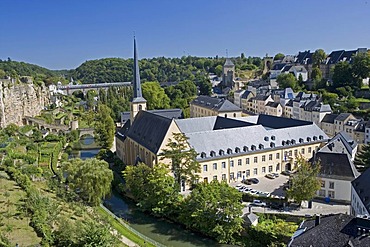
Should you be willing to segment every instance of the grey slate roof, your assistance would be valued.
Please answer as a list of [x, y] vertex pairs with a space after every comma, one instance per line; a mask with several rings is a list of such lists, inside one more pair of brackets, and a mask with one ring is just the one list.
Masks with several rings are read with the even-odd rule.
[[367, 212], [370, 212], [370, 169], [367, 169], [358, 177], [353, 181], [352, 180], [352, 185], [354, 189], [359, 196], [363, 204], [366, 208]]
[[234, 66], [234, 64], [231, 60], [230, 58], [226, 58], [226, 60], [224, 64], [225, 67], [230, 67]]
[[328, 178], [342, 180], [347, 180], [351, 181], [358, 177], [359, 173], [350, 159], [349, 155], [346, 153], [334, 153], [318, 152], [315, 156], [313, 160], [316, 161], [320, 160], [321, 168], [318, 176]]
[[334, 123], [335, 119], [338, 117], [338, 114], [326, 114], [323, 119], [322, 122], [327, 123], [335, 124]]
[[[203, 158], [210, 158], [211, 151], [214, 151], [216, 154], [215, 158], [220, 158], [220, 149], [226, 154], [227, 150], [231, 148], [232, 154], [241, 155], [236, 153], [237, 147], [241, 153], [245, 146], [249, 149], [243, 152], [258, 152], [258, 150], [282, 147], [287, 141], [296, 143], [290, 145], [300, 145], [300, 140], [305, 143], [312, 142], [323, 141], [328, 138], [324, 132], [314, 124], [313, 124], [296, 127], [292, 127], [277, 129], [270, 129], [260, 125], [248, 126], [244, 127], [223, 129], [198, 132], [186, 133], [186, 135], [189, 139], [188, 142], [199, 154], [203, 153], [207, 156]], [[317, 136], [317, 141], [314, 141], [314, 136]], [[197, 157], [201, 159], [201, 155]]]
[[260, 218], [258, 217], [260, 216], [258, 216], [252, 212], [250, 213], [248, 213], [243, 216], [243, 218], [245, 222], [247, 225], [251, 225]]
[[277, 108], [280, 104], [281, 103], [274, 102], [269, 102], [265, 105], [270, 107]]
[[170, 125], [172, 120], [155, 114], [144, 111], [139, 111], [139, 113], [137, 114], [133, 123], [127, 132], [126, 136], [132, 139], [136, 142], [145, 147], [149, 150], [154, 153], [158, 153], [161, 143], [162, 143]]
[[328, 143], [319, 150], [319, 152], [344, 153], [342, 152], [344, 152], [351, 156], [352, 156], [353, 150], [357, 148], [358, 145], [359, 144], [344, 132], [339, 132], [341, 133], [336, 134]]
[[219, 112], [226, 112], [241, 111], [241, 109], [229, 101], [229, 100], [217, 98], [202, 95], [200, 96], [199, 96], [190, 103], [193, 104], [203, 107], [213, 110], [217, 110]]
[[246, 90], [241, 96], [241, 98], [242, 98], [246, 99], [251, 93], [252, 95], [254, 94], [250, 91]]
[[[148, 112], [165, 117], [170, 119], [175, 118], [175, 119], [179, 119], [183, 118], [183, 113], [181, 109], [177, 108], [172, 108], [174, 109], [168, 109], [152, 110], [148, 110]], [[129, 111], [127, 112], [121, 112], [121, 123], [125, 123], [126, 121], [130, 119], [130, 113]]]
[[294, 62], [301, 64], [311, 64], [312, 62], [312, 57], [313, 53], [308, 50], [309, 51], [299, 52], [296, 58], [296, 61]]
[[349, 113], [340, 113], [335, 120], [338, 121], [343, 121], [348, 118], [351, 114]]
[[291, 241], [288, 245], [288, 247], [304, 247], [308, 246], [317, 247], [359, 247], [370, 246], [370, 237], [365, 237], [358, 233], [358, 228], [365, 229], [370, 229], [370, 221], [366, 219], [357, 218], [353, 216], [342, 214], [338, 214], [336, 215], [331, 215], [322, 217], [318, 226], [315, 226], [314, 222], [315, 220], [304, 221], [301, 225], [302, 233]]
[[301, 120], [272, 116], [270, 115], [260, 114], [258, 118], [257, 124], [260, 124], [266, 127], [274, 129], [288, 128], [292, 127], [296, 127], [306, 125], [312, 125], [312, 122], [305, 121]]
[[293, 107], [293, 100], [289, 100], [285, 105], [286, 106]]

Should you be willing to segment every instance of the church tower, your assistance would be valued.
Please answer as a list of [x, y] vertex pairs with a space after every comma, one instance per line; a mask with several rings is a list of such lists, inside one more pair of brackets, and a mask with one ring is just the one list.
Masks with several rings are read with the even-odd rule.
[[140, 79], [139, 69], [137, 52], [136, 41], [135, 36], [134, 38], [134, 61], [133, 74], [134, 78], [133, 83], [133, 98], [131, 102], [130, 103], [130, 118], [131, 124], [132, 124], [137, 113], [141, 110], [146, 110], [146, 101], [142, 96], [141, 84]]

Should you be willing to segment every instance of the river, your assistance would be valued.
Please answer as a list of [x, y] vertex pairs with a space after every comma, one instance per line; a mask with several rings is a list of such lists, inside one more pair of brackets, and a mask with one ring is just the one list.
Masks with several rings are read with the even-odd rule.
[[[131, 227], [146, 236], [166, 246], [185, 247], [191, 247], [195, 246], [204, 247], [212, 246], [219, 247], [225, 247], [229, 245], [221, 245], [211, 239], [199, 234], [186, 230], [181, 225], [143, 213], [138, 208], [133, 202], [128, 199], [122, 197], [114, 191], [111, 196], [105, 200], [106, 207], [112, 211], [116, 215], [129, 222]], [[80, 150], [69, 157], [71, 158], [76, 157], [83, 159], [94, 157], [99, 151], [99, 149], [88, 149], [86, 150]], [[91, 144], [91, 140], [89, 140], [89, 144]]]

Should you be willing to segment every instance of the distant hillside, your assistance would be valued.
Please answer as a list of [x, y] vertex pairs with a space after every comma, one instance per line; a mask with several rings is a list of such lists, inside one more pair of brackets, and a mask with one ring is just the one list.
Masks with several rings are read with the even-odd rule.
[[[95, 83], [131, 81], [133, 77], [132, 73], [133, 59], [111, 58], [103, 58], [105, 59], [91, 60], [83, 63], [75, 69], [69, 70], [51, 70], [32, 64], [10, 60], [4, 61], [0, 60], [0, 77], [3, 70], [5, 75], [13, 77], [20, 76], [32, 76], [37, 81], [43, 81], [47, 84], [53, 83], [60, 81], [67, 83], [71, 77], [84, 83]], [[216, 73], [220, 76], [222, 72], [222, 66], [225, 62], [225, 58], [205, 58], [199, 57], [185, 56], [181, 58], [168, 58], [162, 57], [139, 60], [140, 74], [142, 81], [177, 82], [187, 80], [196, 80], [196, 74]], [[250, 76], [261, 67], [262, 63], [261, 58], [255, 57], [244, 58], [238, 57], [236, 58], [231, 58], [236, 67], [237, 76]]]
[[[177, 81], [190, 80], [194, 81], [196, 77], [195, 75], [201, 73], [213, 73], [221, 75], [222, 70], [222, 66], [225, 62], [225, 58], [207, 58], [186, 56], [188, 57], [176, 58], [168, 58], [162, 57], [147, 59], [143, 59], [139, 61], [141, 80], [146, 81], [171, 82]], [[133, 61], [132, 59], [110, 58], [105, 58], [106, 59], [93, 60], [85, 62], [78, 67], [73, 73], [73, 77], [83, 83], [97, 83], [108, 82], [131, 81], [133, 76], [132, 73]], [[244, 71], [257, 70], [262, 64], [261, 58], [239, 58], [231, 58], [235, 64], [237, 71]]]

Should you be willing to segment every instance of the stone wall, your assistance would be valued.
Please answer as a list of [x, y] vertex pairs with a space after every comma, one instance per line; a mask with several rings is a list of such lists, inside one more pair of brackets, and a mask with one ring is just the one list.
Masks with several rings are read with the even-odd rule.
[[37, 86], [31, 83], [18, 83], [13, 81], [15, 80], [0, 79], [0, 127], [5, 127], [12, 123], [19, 125], [23, 125], [23, 119], [26, 115], [31, 117], [39, 115], [44, 108], [49, 105], [50, 99], [49, 92], [45, 86]]

